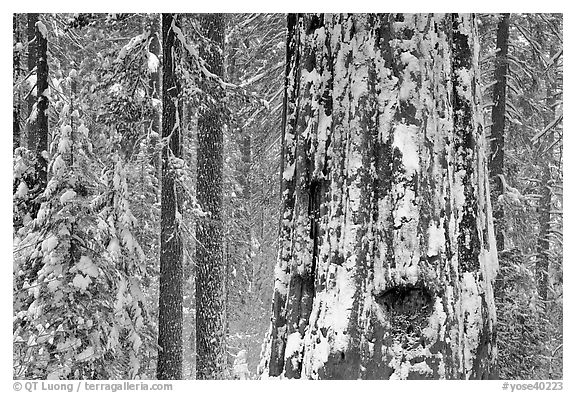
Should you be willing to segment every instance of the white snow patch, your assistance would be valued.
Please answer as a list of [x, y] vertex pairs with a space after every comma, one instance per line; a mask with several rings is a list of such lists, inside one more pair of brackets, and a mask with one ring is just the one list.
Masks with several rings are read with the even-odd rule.
[[428, 230], [428, 248], [427, 255], [430, 257], [435, 256], [440, 254], [444, 248], [445, 244], [445, 237], [444, 230], [442, 225], [438, 226], [434, 221], [431, 221]]
[[434, 372], [433, 371], [430, 367], [426, 362], [427, 361], [423, 361], [416, 363], [411, 366], [410, 371], [420, 373], [418, 374], [430, 375]]
[[55, 249], [58, 244], [58, 239], [56, 236], [52, 235], [51, 236], [45, 239], [42, 243], [41, 248], [44, 253], [48, 253]]
[[109, 92], [112, 93], [119, 93], [122, 89], [122, 85], [119, 83], [115, 83], [109, 88]]
[[120, 247], [119, 240], [115, 237], [111, 239], [107, 248], [108, 252], [109, 252], [116, 255], [120, 253]]
[[292, 180], [294, 175], [295, 169], [295, 162], [291, 163], [293, 164], [287, 166], [284, 171], [283, 174], [283, 179], [287, 181], [288, 181]]
[[410, 72], [414, 73], [419, 70], [419, 63], [418, 58], [409, 52], [402, 52], [400, 56], [401, 61], [406, 65], [406, 69]]
[[405, 276], [404, 278], [407, 282], [411, 284], [415, 284], [417, 282], [419, 275], [419, 269], [417, 264], [412, 264], [414, 265], [407, 266], [404, 271]]
[[462, 285], [461, 306], [462, 314], [465, 318], [466, 330], [467, 333], [464, 342], [464, 365], [466, 374], [472, 369], [474, 360], [479, 342], [481, 325], [482, 325], [481, 302], [480, 292], [474, 272], [465, 272], [462, 276], [461, 287]]
[[26, 88], [27, 90], [31, 90], [31, 95], [33, 96], [37, 96], [37, 91], [36, 87], [37, 83], [37, 76], [34, 74], [29, 76], [25, 83], [26, 83]]
[[87, 127], [83, 124], [81, 124], [78, 128], [78, 132], [82, 134], [83, 136], [88, 137], [89, 131]]
[[350, 315], [353, 307], [355, 291], [356, 292], [354, 280], [355, 273], [353, 268], [356, 264], [356, 255], [350, 255], [342, 266], [330, 265], [328, 275], [331, 276], [333, 270], [336, 280], [333, 296], [326, 299], [326, 324], [331, 327], [334, 333], [331, 349], [332, 352], [343, 351], [347, 350], [349, 342], [349, 335], [343, 332], [347, 332], [350, 321]]
[[60, 285], [62, 283], [58, 280], [52, 280], [54, 281], [50, 281], [47, 285], [48, 290], [52, 293], [55, 292]]
[[458, 94], [463, 96], [470, 100], [471, 100], [472, 96], [471, 88], [472, 78], [471, 74], [469, 70], [465, 68], [461, 68], [457, 70], [458, 80], [459, 82], [457, 86]]
[[428, 338], [430, 342], [440, 339], [444, 337], [446, 327], [445, 322], [447, 319], [447, 315], [444, 309], [443, 305], [442, 298], [437, 296], [435, 301], [433, 313], [429, 316], [427, 327], [423, 331], [424, 335]]
[[84, 276], [81, 274], [76, 274], [74, 278], [72, 283], [74, 287], [81, 289], [82, 291], [86, 290], [88, 286], [92, 283], [92, 281], [89, 276]]
[[59, 368], [52, 371], [47, 375], [46, 380], [59, 380], [60, 378], [61, 368], [60, 370]]
[[301, 359], [302, 350], [304, 343], [301, 336], [299, 332], [295, 332], [288, 335], [287, 342], [285, 350], [285, 361], [292, 357], [291, 361], [294, 368], [298, 367], [298, 364]]
[[135, 46], [139, 44], [145, 39], [147, 39], [150, 33], [146, 32], [133, 37], [124, 47], [123, 46], [119, 52], [118, 56], [115, 61], [118, 62], [123, 61], [128, 51], [132, 50]]
[[46, 39], [48, 34], [47, 29], [45, 25], [42, 21], [37, 21], [35, 25], [44, 38]]
[[63, 138], [66, 137], [70, 137], [70, 136], [72, 132], [72, 127], [68, 124], [61, 126], [61, 134]]
[[[35, 103], [30, 114], [28, 118], [28, 123], [34, 123], [36, 120], [38, 111], [37, 110], [37, 106]], [[35, 88], [32, 94], [35, 95], [36, 95], [35, 91], [37, 90]]]
[[401, 85], [399, 91], [399, 99], [403, 101], [407, 101], [411, 96], [411, 93], [415, 90], [417, 86], [415, 82], [411, 80], [404, 80]]
[[21, 181], [18, 187], [17, 191], [15, 195], [19, 198], [24, 198], [28, 193], [29, 189], [27, 185], [24, 181]]
[[91, 258], [87, 256], [81, 256], [80, 260], [76, 266], [76, 268], [86, 275], [93, 277], [97, 277], [99, 275], [99, 271], [97, 266], [93, 263]]
[[77, 195], [75, 191], [69, 189], [65, 192], [64, 192], [60, 198], [60, 202], [61, 204], [65, 204], [69, 202], [71, 200], [77, 196], [75, 195]]
[[152, 52], [148, 52], [148, 59], [147, 63], [149, 72], [153, 73], [157, 72], [159, 65], [159, 60], [157, 56], [153, 53]]
[[284, 269], [282, 265], [284, 264], [277, 263], [275, 267], [275, 280], [274, 291], [275, 291], [282, 295], [286, 295], [288, 290], [287, 286], [288, 278], [288, 273]]
[[418, 171], [419, 167], [418, 129], [417, 126], [400, 124], [395, 127], [394, 135], [393, 146], [398, 148], [402, 154], [402, 161], [407, 173], [410, 174]]
[[86, 348], [86, 349], [76, 356], [76, 359], [79, 361], [83, 361], [87, 360], [93, 356], [94, 354], [94, 348], [91, 346], [90, 346]]
[[52, 169], [54, 173], [59, 173], [62, 168], [65, 168], [66, 164], [61, 155], [58, 155], [55, 159], [52, 165]]
[[247, 351], [243, 349], [239, 351], [235, 358], [233, 365], [233, 373], [235, 377], [241, 380], [245, 380], [248, 379], [250, 373], [248, 368], [247, 359]]
[[463, 179], [466, 174], [466, 170], [460, 170], [454, 174], [454, 178], [453, 191], [454, 198], [455, 208], [459, 210], [462, 209], [465, 204], [465, 199]]

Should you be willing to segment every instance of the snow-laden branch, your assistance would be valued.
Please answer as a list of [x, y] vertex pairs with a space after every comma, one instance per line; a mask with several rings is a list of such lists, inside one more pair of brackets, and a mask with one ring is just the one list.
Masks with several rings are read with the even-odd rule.
[[531, 140], [532, 143], [536, 143], [542, 136], [546, 135], [549, 131], [555, 127], [561, 122], [563, 121], [563, 114], [561, 114], [552, 121], [542, 130], [535, 135]]
[[174, 18], [172, 21], [171, 27], [174, 32], [177, 38], [188, 53], [192, 58], [198, 68], [206, 78], [214, 80], [217, 83], [223, 88], [239, 88], [239, 86], [235, 84], [230, 83], [223, 80], [217, 75], [211, 72], [207, 69], [205, 64], [205, 60], [201, 58], [199, 54], [197, 49], [191, 44], [187, 42], [182, 31], [175, 23]]

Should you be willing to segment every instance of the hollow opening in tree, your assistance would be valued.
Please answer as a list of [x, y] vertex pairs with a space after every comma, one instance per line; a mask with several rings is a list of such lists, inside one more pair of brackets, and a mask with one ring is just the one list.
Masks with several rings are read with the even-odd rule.
[[422, 329], [427, 325], [427, 321], [433, 310], [433, 295], [429, 289], [415, 285], [398, 285], [374, 295], [375, 301], [379, 305], [389, 321], [393, 330], [398, 333], [402, 333], [408, 335], [415, 335], [420, 336]]

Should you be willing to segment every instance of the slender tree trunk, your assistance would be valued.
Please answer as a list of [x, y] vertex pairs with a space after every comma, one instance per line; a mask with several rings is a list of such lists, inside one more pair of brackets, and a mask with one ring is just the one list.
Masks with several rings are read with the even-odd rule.
[[[36, 67], [37, 50], [36, 31], [36, 23], [38, 20], [38, 13], [27, 13], [27, 29], [28, 51], [27, 59], [28, 71], [29, 73], [33, 73], [33, 71]], [[32, 95], [35, 86], [33, 86], [30, 91], [26, 91], [27, 97], [28, 120], [26, 124], [28, 148], [33, 149], [31, 138], [33, 123], [30, 118], [33, 113], [34, 106], [36, 103], [36, 96]]]
[[498, 25], [497, 34], [495, 69], [494, 75], [496, 83], [493, 89], [493, 98], [494, 106], [492, 110], [492, 124], [490, 134], [490, 153], [489, 166], [491, 182], [491, 196], [494, 209], [495, 231], [497, 247], [498, 251], [503, 250], [505, 238], [504, 233], [504, 213], [502, 205], [497, 199], [504, 193], [504, 184], [502, 178], [504, 175], [504, 151], [506, 108], [507, 75], [508, 71], [508, 40], [509, 34], [510, 14], [501, 14]]
[[[159, 61], [161, 57], [160, 46], [160, 36], [162, 33], [160, 27], [160, 15], [153, 14], [151, 17], [150, 29], [151, 33], [151, 38], [149, 48], [149, 50]], [[149, 86], [151, 96], [153, 100], [160, 100], [161, 84], [161, 69], [159, 64], [158, 68], [150, 73]], [[157, 135], [159, 136], [161, 132], [161, 122], [162, 110], [160, 105], [154, 105], [151, 129], [154, 134], [153, 145], [154, 152], [156, 152], [156, 146], [159, 141]], [[162, 159], [160, 155], [154, 154], [153, 162], [152, 163], [159, 179], [161, 176]]]
[[[231, 196], [230, 210], [228, 214], [232, 225], [226, 232], [225, 237], [227, 242], [226, 265], [225, 273], [226, 277], [226, 337], [230, 330], [230, 326], [235, 327], [236, 323], [242, 321], [244, 315], [250, 311], [245, 307], [251, 307], [249, 290], [252, 277], [252, 260], [251, 256], [252, 234], [251, 217], [254, 213], [251, 209], [251, 186], [250, 182], [251, 160], [251, 140], [252, 128], [241, 121], [231, 121], [227, 129], [230, 130], [231, 149], [240, 154], [235, 155], [236, 159], [232, 162], [235, 181], [240, 190], [236, 189], [233, 197]], [[237, 84], [241, 83], [238, 71], [237, 60], [240, 43], [237, 37], [232, 37], [226, 50], [228, 54], [226, 65], [226, 77], [229, 82]]]
[[493, 375], [495, 356], [495, 311], [492, 287], [498, 264], [489, 194], [485, 136], [479, 118], [478, 56], [475, 21], [472, 15], [357, 15], [290, 15], [288, 19], [288, 49], [282, 162], [282, 207], [279, 256], [276, 268], [271, 329], [261, 365], [263, 377], [330, 379], [422, 379], [487, 378]]
[[48, 106], [48, 79], [47, 38], [37, 24], [36, 32], [37, 54], [37, 61], [36, 65], [37, 71], [37, 114], [35, 131], [31, 139], [35, 150], [42, 159], [40, 160], [41, 172], [39, 172], [39, 179], [43, 185], [42, 189], [45, 188], [46, 180], [46, 169], [47, 164], [46, 160], [42, 155], [43, 152], [48, 150], [48, 118], [47, 114]]
[[42, 185], [42, 189], [44, 189], [47, 181], [47, 161], [42, 153], [48, 150], [48, 118], [47, 114], [48, 106], [48, 75], [47, 42], [46, 31], [42, 31], [37, 25], [36, 31], [37, 53], [37, 114], [35, 131], [32, 141], [34, 145], [34, 149], [39, 157], [39, 173], [38, 171], [39, 180]]
[[[552, 192], [551, 188], [552, 184], [551, 167], [553, 160], [552, 150], [548, 148], [554, 140], [551, 130], [548, 135], [542, 138], [539, 158], [542, 175], [540, 183], [540, 191], [541, 195], [538, 205], [538, 209], [539, 233], [537, 247], [537, 260], [536, 269], [538, 296], [545, 302], [548, 298], [550, 254], [550, 244], [551, 216]], [[550, 114], [544, 114], [544, 126], [555, 120], [555, 110], [556, 74], [553, 66], [551, 70], [552, 74], [551, 79], [548, 83], [547, 90], [546, 106], [550, 109]], [[556, 53], [552, 47], [550, 50], [550, 58]]]
[[[21, 99], [20, 90], [19, 88], [13, 97], [13, 151], [20, 147], [21, 141], [20, 116], [21, 114]], [[19, 47], [15, 47], [13, 54], [13, 79], [15, 84], [19, 80], [21, 73], [21, 50]], [[13, 17], [13, 35], [14, 45], [21, 45], [20, 18], [20, 14], [14, 12]]]
[[[542, 300], [546, 301], [548, 297], [549, 275], [549, 262], [550, 242], [549, 237], [551, 228], [550, 224], [551, 214], [550, 216], [552, 194], [551, 189], [551, 172], [550, 167], [551, 161], [546, 159], [551, 159], [550, 154], [545, 154], [542, 160], [542, 174], [540, 186], [541, 194], [538, 205], [538, 212], [539, 230], [537, 246], [537, 262], [536, 266], [538, 295]], [[544, 141], [550, 141], [550, 138], [545, 138]]]
[[32, 106], [28, 101], [29, 108], [33, 108], [30, 113], [28, 121], [28, 147], [34, 154], [34, 170], [24, 177], [29, 189], [28, 197], [32, 202], [30, 209], [30, 217], [35, 218], [40, 206], [40, 197], [45, 189], [47, 184], [48, 132], [48, 96], [49, 92], [48, 87], [48, 69], [46, 28], [39, 19], [37, 13], [34, 18], [29, 16], [28, 32], [30, 38], [30, 23], [34, 22], [35, 35], [32, 40], [35, 44], [34, 49], [30, 48], [30, 53], [34, 50], [35, 65], [33, 67], [30, 62], [30, 54], [28, 60], [29, 65], [32, 69], [36, 68], [36, 96], [30, 95], [35, 102]]
[[[223, 260], [222, 239], [223, 235], [222, 218], [223, 127], [224, 123], [222, 100], [224, 94], [221, 87], [207, 82], [205, 88], [213, 100], [209, 100], [200, 108], [198, 121], [197, 198], [200, 206], [209, 215], [198, 222], [197, 233], [198, 244], [196, 248], [197, 262], [196, 287], [196, 311], [197, 379], [218, 379], [224, 377], [225, 367], [225, 355], [224, 351], [225, 339], [224, 303], [225, 299], [224, 287], [225, 275]], [[219, 76], [223, 75], [224, 20], [222, 14], [205, 14], [200, 17], [200, 27], [203, 35], [210, 40], [211, 46], [201, 46], [200, 55], [205, 61], [210, 72]]]
[[182, 358], [183, 354], [182, 341], [183, 315], [183, 252], [180, 228], [179, 195], [176, 182], [175, 159], [181, 158], [180, 127], [180, 120], [178, 112], [178, 99], [180, 87], [176, 77], [175, 69], [176, 59], [179, 47], [172, 26], [178, 25], [177, 14], [162, 14], [162, 50], [163, 54], [162, 73], [162, 136], [167, 142], [162, 151], [161, 227], [160, 273], [159, 320], [158, 344], [159, 344], [157, 375], [158, 379], [182, 379]]

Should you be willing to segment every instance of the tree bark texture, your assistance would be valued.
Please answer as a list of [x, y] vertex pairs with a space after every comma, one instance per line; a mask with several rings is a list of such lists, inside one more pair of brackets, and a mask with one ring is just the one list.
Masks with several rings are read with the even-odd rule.
[[492, 285], [498, 267], [489, 191], [485, 137], [479, 112], [478, 51], [475, 22], [473, 15], [386, 14], [322, 15], [289, 15], [282, 165], [282, 210], [280, 228], [280, 248], [275, 273], [271, 326], [260, 369], [263, 377], [326, 379], [474, 379], [491, 377], [495, 361], [495, 310]]
[[[549, 147], [553, 142], [554, 136], [551, 130], [541, 141], [539, 163], [542, 169], [542, 176], [540, 182], [540, 198], [538, 204], [538, 209], [539, 233], [537, 247], [537, 257], [536, 268], [537, 288], [540, 299], [547, 301], [548, 297], [550, 261], [550, 244], [551, 216], [550, 212], [552, 207], [552, 175], [550, 166], [554, 159], [552, 151]], [[552, 75], [548, 83], [547, 90], [546, 107], [550, 109], [550, 113], [544, 116], [544, 125], [548, 124], [555, 119], [556, 115], [555, 111], [556, 75], [555, 67], [551, 68]], [[555, 48], [550, 48], [550, 59], [555, 53]]]
[[[35, 34], [33, 39], [34, 47], [30, 43], [30, 49], [28, 61], [29, 67], [36, 68], [36, 95], [30, 94], [35, 103], [32, 105], [28, 102], [30, 113], [28, 121], [28, 148], [34, 153], [34, 170], [27, 176], [25, 180], [29, 188], [29, 197], [32, 201], [30, 212], [31, 217], [35, 218], [41, 203], [40, 198], [46, 187], [47, 183], [48, 119], [48, 109], [49, 101], [48, 96], [49, 92], [48, 87], [48, 61], [47, 40], [45, 28], [41, 29], [41, 22], [36, 13], [34, 18], [29, 15], [28, 24], [28, 33], [30, 38], [30, 23], [35, 23], [33, 24]], [[34, 67], [31, 65], [30, 60], [33, 51], [35, 63]]]
[[494, 210], [495, 231], [497, 247], [498, 251], [503, 250], [505, 241], [504, 230], [504, 213], [502, 205], [498, 202], [498, 198], [504, 193], [504, 185], [502, 177], [504, 176], [504, 150], [506, 115], [506, 100], [508, 65], [508, 45], [510, 18], [510, 14], [501, 14], [497, 30], [497, 35], [495, 65], [494, 78], [496, 82], [493, 89], [492, 125], [490, 129], [490, 151], [489, 168], [491, 183], [491, 193]]
[[[21, 107], [21, 101], [20, 89], [18, 89], [13, 96], [13, 151], [20, 147], [21, 133], [20, 125]], [[13, 53], [13, 79], [14, 83], [18, 83], [21, 73], [21, 54], [22, 52], [20, 48], [15, 47]], [[15, 45], [21, 44], [20, 15], [22, 14], [14, 13], [13, 16], [13, 41]]]
[[[36, 127], [33, 127], [34, 132], [31, 138], [33, 145], [35, 151], [39, 154], [48, 149], [48, 118], [47, 114], [48, 104], [48, 77], [47, 38], [37, 24], [36, 29], [36, 51], [37, 56], [36, 60], [37, 76], [37, 108]], [[46, 160], [43, 158], [43, 172], [41, 176], [44, 184], [46, 183]]]
[[[28, 49], [27, 60], [28, 72], [32, 73], [36, 66], [36, 53], [37, 49], [36, 32], [36, 23], [38, 20], [38, 13], [27, 13], [27, 33]], [[28, 120], [26, 124], [28, 148], [33, 151], [33, 143], [31, 142], [32, 124], [33, 123], [30, 118], [33, 112], [34, 106], [36, 103], [36, 96], [30, 91], [26, 91], [27, 97]], [[31, 90], [35, 89], [33, 86]], [[35, 73], [31, 74], [35, 75]]]
[[[149, 47], [150, 53], [160, 60], [161, 56], [160, 36], [162, 33], [160, 27], [160, 19], [156, 14], [151, 15], [150, 28], [151, 35]], [[160, 66], [155, 70], [150, 72], [149, 85], [150, 94], [153, 100], [160, 100], [161, 86], [161, 69]], [[155, 134], [160, 135], [162, 109], [158, 105], [154, 105], [153, 112], [153, 116], [151, 124], [151, 129]], [[161, 167], [162, 160], [159, 154], [154, 153], [152, 163], [159, 178], [161, 177]], [[158, 140], [155, 135], [153, 141], [153, 147], [155, 153]]]
[[157, 373], [158, 379], [182, 379], [182, 364], [183, 292], [183, 252], [180, 226], [179, 198], [176, 181], [175, 160], [181, 157], [180, 127], [180, 120], [178, 112], [178, 98], [180, 89], [175, 70], [179, 46], [176, 40], [173, 28], [178, 23], [176, 14], [162, 14], [162, 51], [163, 55], [162, 74], [162, 137], [166, 141], [162, 151], [161, 225], [160, 276], [158, 339], [159, 347]]
[[[222, 191], [224, 110], [222, 100], [225, 93], [218, 84], [205, 81], [204, 91], [208, 93], [204, 103], [200, 106], [198, 122], [197, 179], [197, 199], [203, 211], [209, 214], [198, 222], [196, 237], [199, 243], [196, 247], [197, 264], [196, 279], [196, 319], [197, 379], [223, 379], [225, 367], [225, 319], [225, 269], [223, 261]], [[224, 21], [222, 14], [204, 14], [200, 17], [200, 29], [210, 44], [200, 46], [200, 57], [205, 60], [205, 65], [211, 73], [219, 76], [223, 75]]]

